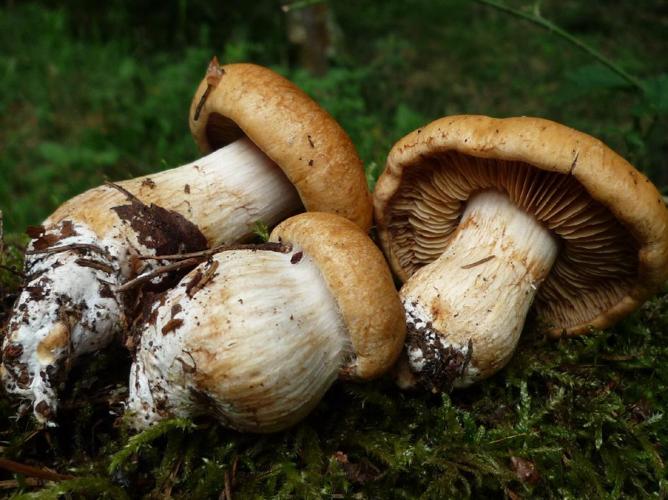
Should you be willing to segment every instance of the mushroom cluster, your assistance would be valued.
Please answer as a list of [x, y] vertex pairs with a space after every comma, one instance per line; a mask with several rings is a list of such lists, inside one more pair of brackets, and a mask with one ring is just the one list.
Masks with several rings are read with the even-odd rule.
[[463, 387], [499, 371], [512, 356], [532, 303], [538, 325], [553, 336], [580, 335], [594, 328], [606, 328], [634, 310], [668, 279], [668, 211], [658, 191], [649, 180], [601, 142], [585, 134], [545, 119], [523, 117], [498, 119], [481, 116], [455, 116], [442, 118], [404, 137], [391, 149], [386, 168], [375, 187], [374, 198], [376, 219], [381, 243], [396, 275], [405, 282], [401, 290], [408, 328], [405, 355], [397, 375], [400, 386], [408, 387], [420, 384], [433, 391]]
[[[138, 430], [167, 417], [207, 415], [241, 431], [272, 432], [293, 425], [313, 408], [336, 379], [369, 380], [394, 367], [400, 387], [422, 386], [433, 392], [468, 386], [499, 371], [510, 360], [531, 309], [539, 326], [554, 336], [574, 335], [609, 326], [635, 309], [668, 278], [668, 209], [650, 181], [600, 141], [557, 123], [537, 118], [445, 117], [413, 132], [393, 146], [372, 198], [382, 254], [369, 237], [373, 206], [361, 162], [350, 139], [333, 118], [293, 84], [268, 69], [249, 64], [219, 65], [214, 57], [192, 100], [189, 117], [191, 133], [205, 157], [175, 169], [89, 190], [60, 206], [41, 226], [31, 228], [25, 266], [26, 283], [7, 326], [0, 373], [5, 389], [30, 402], [38, 422], [53, 425], [58, 404], [57, 392], [77, 358], [125, 337], [133, 355], [126, 406], [128, 418]], [[274, 228], [267, 243], [247, 244], [258, 221]], [[403, 285], [398, 293], [385, 257]]]
[[[331, 116], [292, 83], [269, 69], [249, 64], [219, 65], [214, 57], [191, 103], [190, 125], [193, 136], [206, 156], [189, 164], [160, 173], [92, 189], [64, 203], [40, 226], [31, 229], [25, 264], [26, 283], [14, 307], [5, 338], [0, 373], [5, 389], [32, 403], [36, 419], [43, 423], [52, 423], [58, 406], [57, 389], [78, 357], [104, 347], [124, 335], [142, 309], [147, 296], [171, 289], [185, 273], [157, 273], [171, 262], [157, 257], [195, 252], [248, 240], [258, 222], [271, 226], [304, 209], [335, 213], [348, 219], [367, 231], [371, 223], [371, 202], [361, 162], [350, 139]], [[126, 288], [124, 284], [138, 276], [147, 277], [140, 293]]]

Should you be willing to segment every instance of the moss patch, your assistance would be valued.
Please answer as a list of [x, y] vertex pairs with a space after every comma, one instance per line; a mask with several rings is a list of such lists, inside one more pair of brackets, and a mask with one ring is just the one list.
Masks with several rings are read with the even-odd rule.
[[[64, 391], [58, 429], [37, 429], [28, 415], [15, 419], [17, 405], [4, 397], [0, 401], [1, 436], [4, 458], [73, 475], [77, 479], [39, 485], [34, 480], [0, 470], [0, 480], [14, 480], [12, 493], [39, 498], [57, 498], [67, 491], [75, 497], [135, 497], [218, 498], [227, 489], [235, 497], [359, 498], [481, 496], [639, 496], [668, 493], [665, 467], [668, 427], [663, 413], [668, 403], [668, 365], [662, 362], [668, 354], [662, 333], [668, 329], [668, 293], [662, 293], [612, 331], [554, 343], [526, 331], [519, 350], [507, 369], [484, 384], [443, 397], [419, 393], [401, 393], [387, 379], [365, 385], [336, 384], [307, 420], [286, 432], [266, 436], [235, 433], [209, 421], [170, 420], [132, 437], [120, 417], [130, 359], [120, 347], [86, 359], [76, 366]], [[18, 285], [11, 272], [3, 276], [4, 313]], [[18, 265], [19, 255], [10, 244], [4, 265]]]

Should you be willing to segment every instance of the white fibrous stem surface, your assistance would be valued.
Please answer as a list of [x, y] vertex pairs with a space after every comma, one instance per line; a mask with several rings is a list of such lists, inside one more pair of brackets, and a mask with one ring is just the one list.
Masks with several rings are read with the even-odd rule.
[[469, 199], [458, 229], [446, 251], [436, 260], [413, 274], [400, 291], [406, 314], [408, 332], [406, 350], [408, 365], [418, 381], [433, 391], [465, 386], [489, 376], [505, 366], [515, 349], [529, 309], [540, 283], [546, 278], [558, 254], [558, 244], [554, 237], [531, 216], [513, 205], [504, 194], [492, 190], [480, 192]]
[[[126, 298], [117, 288], [138, 274], [168, 263], [161, 260], [140, 260], [139, 256], [152, 256], [202, 250], [209, 246], [235, 242], [249, 237], [257, 220], [272, 225], [300, 209], [301, 203], [295, 189], [277, 166], [263, 154], [247, 139], [242, 139], [191, 164], [145, 178], [119, 183], [134, 199], [111, 187], [97, 188], [80, 196], [81, 206], [70, 205], [47, 220], [29, 246], [25, 263], [26, 284], [15, 305], [3, 345], [3, 358], [0, 374], [6, 390], [32, 403], [36, 420], [52, 426], [58, 403], [57, 390], [78, 357], [105, 347], [122, 333], [130, 321]], [[151, 286], [160, 287], [162, 277], [150, 281]]]
[[[9, 322], [3, 348], [3, 362], [0, 371], [6, 389], [34, 403], [35, 416], [41, 423], [50, 423], [57, 408], [57, 387], [65, 374], [61, 372], [62, 366], [80, 355], [94, 351], [109, 344], [114, 336], [125, 324], [124, 308], [120, 298], [113, 290], [123, 274], [120, 264], [125, 258], [125, 249], [112, 240], [99, 240], [97, 235], [84, 226], [69, 223], [52, 227], [43, 234], [59, 239], [55, 247], [81, 245], [76, 249], [26, 255], [25, 267], [27, 283], [19, 297]], [[32, 243], [28, 248], [28, 252], [36, 250]]]
[[206, 414], [239, 431], [270, 432], [286, 428], [304, 417], [318, 402], [337, 377], [352, 349], [338, 306], [316, 264], [298, 247], [286, 252], [237, 250], [219, 253], [209, 262], [199, 266], [155, 304], [145, 325], [130, 376], [130, 392], [127, 407], [137, 428], [145, 427], [163, 418]]
[[[262, 222], [270, 227], [304, 209], [296, 189], [280, 168], [255, 146], [251, 140], [244, 137], [196, 161], [178, 168], [150, 176], [151, 182], [156, 184], [154, 189], [172, 193], [173, 200], [164, 200], [160, 204], [181, 214], [196, 225], [207, 238], [211, 246], [234, 243], [252, 236], [256, 222]], [[186, 184], [188, 193], [183, 195]], [[144, 188], [149, 196], [151, 190]]]

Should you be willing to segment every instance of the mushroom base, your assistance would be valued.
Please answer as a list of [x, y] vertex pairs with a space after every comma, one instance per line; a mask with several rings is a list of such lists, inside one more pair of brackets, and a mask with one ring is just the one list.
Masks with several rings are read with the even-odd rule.
[[400, 293], [405, 307], [408, 332], [404, 363], [408, 364], [399, 369], [399, 384], [404, 387], [420, 384], [435, 392], [456, 387], [464, 387], [489, 376], [505, 366], [515, 349], [529, 308], [540, 284], [548, 274], [558, 254], [558, 247], [556, 239], [532, 217], [513, 205], [505, 195], [495, 191], [483, 191], [473, 196], [468, 203], [460, 224], [447, 250], [435, 261], [416, 272], [403, 286]]

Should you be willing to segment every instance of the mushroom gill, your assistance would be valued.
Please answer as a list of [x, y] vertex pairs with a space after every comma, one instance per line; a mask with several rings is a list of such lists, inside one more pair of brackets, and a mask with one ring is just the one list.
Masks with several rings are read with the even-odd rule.
[[493, 189], [506, 194], [512, 203], [534, 216], [559, 241], [560, 251], [552, 270], [538, 291], [535, 305], [541, 321], [550, 327], [566, 328], [586, 322], [620, 301], [638, 273], [638, 245], [632, 235], [605, 206], [591, 198], [589, 194], [573, 176], [541, 170], [523, 162], [480, 158], [452, 151], [423, 158], [421, 162], [404, 171], [405, 180], [391, 201], [388, 228], [391, 238], [392, 252], [408, 276], [439, 257], [444, 251], [458, 226], [467, 201], [476, 192]]
[[212, 150], [218, 149], [236, 141], [245, 135], [238, 125], [228, 118], [218, 113], [213, 112], [208, 115], [206, 124], [205, 133], [208, 143]]

